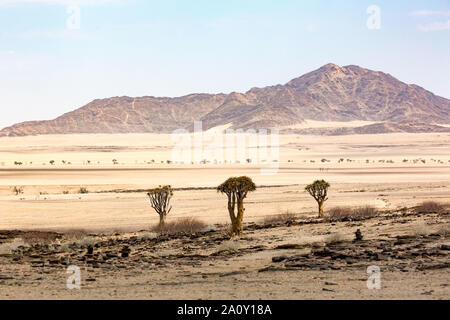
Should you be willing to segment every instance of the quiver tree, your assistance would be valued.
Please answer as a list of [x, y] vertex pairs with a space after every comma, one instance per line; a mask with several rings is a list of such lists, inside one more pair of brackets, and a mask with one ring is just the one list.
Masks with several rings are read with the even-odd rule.
[[166, 186], [160, 186], [157, 188], [150, 190], [147, 195], [149, 196], [151, 205], [154, 210], [159, 214], [160, 218], [160, 226], [164, 225], [165, 220], [166, 216], [171, 212], [172, 206], [170, 205], [170, 201], [173, 195], [173, 191], [170, 185]]
[[312, 184], [306, 186], [305, 190], [317, 201], [319, 210], [319, 218], [323, 216], [323, 212], [324, 202], [328, 200], [327, 194], [328, 192], [328, 188], [330, 187], [329, 183], [324, 180], [317, 180]]
[[239, 236], [242, 232], [243, 228], [244, 204], [244, 200], [247, 196], [248, 192], [256, 191], [256, 186], [250, 177], [243, 176], [241, 177], [233, 177], [228, 179], [224, 183], [217, 187], [217, 191], [221, 193], [226, 194], [228, 199], [228, 209], [232, 225], [231, 236]]

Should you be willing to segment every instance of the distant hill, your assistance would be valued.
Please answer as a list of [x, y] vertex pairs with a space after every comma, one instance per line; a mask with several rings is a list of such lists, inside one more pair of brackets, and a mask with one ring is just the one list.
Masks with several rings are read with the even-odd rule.
[[95, 133], [167, 133], [180, 128], [191, 128], [193, 121], [203, 121], [203, 129], [230, 124], [232, 128], [252, 129], [284, 127], [301, 123], [305, 120], [332, 121], [348, 121], [363, 120], [381, 123], [355, 128], [345, 128], [329, 130], [310, 129], [318, 134], [337, 134], [335, 132], [362, 133], [450, 131], [446, 128], [437, 124], [450, 124], [450, 100], [438, 96], [416, 85], [408, 85], [385, 73], [368, 70], [354, 65], [342, 67], [332, 64], [327, 64], [319, 69], [292, 80], [286, 84], [260, 88], [254, 88], [245, 93], [217, 94], [196, 94], [175, 98], [140, 97], [141, 98], [118, 97], [96, 100], [79, 109], [48, 121], [35, 121], [20, 123], [4, 129], [0, 131], [0, 136], [16, 136], [48, 134]]

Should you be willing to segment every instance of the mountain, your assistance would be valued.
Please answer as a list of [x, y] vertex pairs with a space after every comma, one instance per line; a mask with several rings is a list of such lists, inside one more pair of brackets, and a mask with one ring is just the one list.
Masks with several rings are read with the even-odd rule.
[[353, 65], [342, 67], [332, 64], [327, 64], [319, 69], [292, 80], [286, 84], [260, 88], [254, 88], [245, 93], [217, 94], [196, 94], [175, 98], [140, 97], [141, 98], [118, 97], [96, 100], [79, 109], [48, 121], [36, 121], [20, 123], [4, 129], [0, 131], [0, 136], [17, 136], [45, 134], [94, 133], [124, 133], [169, 132], [182, 128], [191, 128], [193, 121], [203, 121], [203, 129], [230, 124], [233, 129], [265, 128], [284, 127], [301, 123], [305, 120], [332, 121], [348, 121], [363, 120], [382, 123], [376, 125], [366, 126], [346, 131], [353, 133], [368, 131], [377, 133], [394, 131], [421, 132], [424, 128], [434, 131], [447, 131], [447, 128], [435, 124], [450, 124], [450, 100], [438, 96], [416, 85], [408, 85], [383, 72], [372, 71]]

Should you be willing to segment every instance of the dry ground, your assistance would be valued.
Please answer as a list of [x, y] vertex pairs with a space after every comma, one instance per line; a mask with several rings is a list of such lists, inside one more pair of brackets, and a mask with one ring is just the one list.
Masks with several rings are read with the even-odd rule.
[[[191, 236], [159, 236], [150, 233], [114, 234], [93, 235], [77, 240], [63, 238], [51, 245], [40, 245], [19, 247], [10, 255], [0, 255], [0, 298], [5, 299], [287, 299], [448, 299], [450, 295], [450, 279], [448, 275], [450, 242], [448, 237], [450, 230], [450, 220], [448, 215], [399, 213], [388, 212], [379, 217], [363, 221], [326, 223], [313, 219], [298, 219], [293, 223], [266, 226], [253, 224], [247, 225], [244, 237], [231, 241], [220, 227]], [[69, 275], [65, 272], [70, 264], [81, 268], [81, 290], [68, 290], [65, 284]], [[381, 290], [368, 290], [368, 266], [379, 266], [381, 273]], [[20, 238], [20, 234], [2, 233], [5, 242]], [[359, 228], [364, 237], [362, 241], [353, 241], [354, 233]], [[122, 256], [125, 247], [130, 250], [129, 256]], [[93, 247], [92, 254], [87, 251], [89, 246]]]
[[[61, 247], [23, 248], [9, 256], [7, 249], [0, 258], [0, 298], [100, 298], [220, 299], [225, 298], [248, 299], [384, 298], [449, 299], [448, 250], [448, 236], [443, 230], [448, 227], [448, 215], [404, 215], [403, 207], [411, 208], [427, 199], [450, 203], [450, 134], [388, 134], [345, 137], [280, 136], [279, 170], [273, 175], [262, 175], [260, 169], [268, 164], [215, 164], [213, 157], [208, 164], [169, 163], [174, 143], [169, 135], [98, 135], [44, 136], [0, 139], [0, 230], [63, 230], [82, 229], [94, 234], [70, 249], [70, 241], [62, 239]], [[242, 240], [230, 242], [217, 224], [227, 223], [226, 199], [213, 189], [231, 175], [250, 175], [261, 187], [246, 200], [246, 222], [261, 224], [266, 216], [290, 211], [297, 214], [297, 225], [262, 228], [250, 223]], [[143, 190], [161, 184], [172, 184], [176, 189], [170, 219], [195, 216], [217, 230], [192, 237], [157, 238], [139, 230], [147, 230], [159, 219], [150, 207]], [[305, 184], [324, 178], [332, 184], [327, 207], [371, 205], [385, 211], [386, 216], [360, 222], [318, 223], [314, 219], [317, 204], [303, 191]], [[66, 266], [70, 263], [82, 268], [82, 289], [73, 291], [66, 289]], [[369, 265], [379, 265], [382, 271], [382, 290], [368, 290], [366, 269]], [[20, 233], [2, 232], [3, 244], [20, 240]], [[352, 243], [353, 234], [359, 227], [365, 237], [363, 243]], [[132, 250], [129, 258], [120, 258], [120, 252], [126, 245]], [[326, 244], [333, 237], [343, 237], [344, 244]], [[97, 245], [92, 256], [85, 253], [89, 244]], [[283, 244], [295, 244], [295, 249], [276, 249]], [[14, 195], [13, 186], [23, 187], [23, 193]], [[80, 187], [88, 188], [89, 194], [79, 194]], [[330, 252], [319, 252], [327, 247]], [[407, 233], [415, 236], [403, 238]]]

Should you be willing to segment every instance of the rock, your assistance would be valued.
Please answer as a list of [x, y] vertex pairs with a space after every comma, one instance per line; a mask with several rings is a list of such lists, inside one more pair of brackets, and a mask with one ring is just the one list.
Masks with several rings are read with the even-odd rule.
[[321, 250], [314, 250], [310, 252], [315, 256], [319, 256], [323, 257], [330, 256], [337, 254], [336, 252], [332, 251], [331, 251], [326, 247]]
[[375, 260], [377, 261], [381, 261], [388, 260], [388, 257], [380, 253], [377, 253], [375, 256]]
[[443, 250], [450, 250], [450, 245], [442, 244], [444, 245], [441, 245], [440, 249]]
[[440, 264], [434, 264], [422, 265], [417, 268], [417, 269], [421, 271], [426, 270], [436, 270], [450, 268], [450, 263], [444, 263]]
[[131, 254], [131, 250], [128, 246], [124, 246], [121, 251], [121, 256], [122, 258], [126, 258], [129, 257], [130, 252]]
[[355, 237], [354, 241], [361, 241], [363, 240], [363, 236], [360, 229], [357, 229], [356, 233], [355, 231]]
[[321, 290], [325, 291], [330, 292], [335, 292], [335, 290], [330, 288], [324, 288]]
[[276, 262], [275, 263], [284, 261], [288, 259], [288, 257], [284, 256], [276, 256], [278, 257], [273, 257], [272, 260], [272, 262]]
[[338, 283], [333, 281], [327, 281], [326, 280], [325, 285], [334, 285], [332, 286], [338, 285]]
[[305, 247], [304, 245], [296, 244], [283, 244], [285, 245], [281, 245], [274, 248], [277, 250], [292, 249], [301, 249]]

